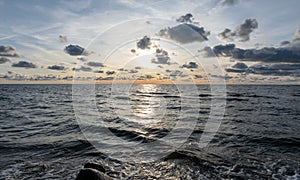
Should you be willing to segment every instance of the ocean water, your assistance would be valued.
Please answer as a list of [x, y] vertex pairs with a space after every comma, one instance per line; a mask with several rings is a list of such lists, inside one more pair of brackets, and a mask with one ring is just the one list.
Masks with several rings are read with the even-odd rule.
[[[175, 85], [134, 85], [130, 87], [129, 93], [121, 93], [112, 97], [112, 87], [108, 85], [96, 85], [94, 95], [98, 119], [93, 119], [84, 102], [84, 98], [81, 99], [83, 108], [87, 108], [86, 117], [94, 121], [76, 120], [77, 112], [72, 97], [72, 85], [0, 85], [0, 179], [74, 179], [85, 163], [90, 162], [96, 162], [103, 165], [109, 175], [117, 179], [300, 179], [300, 86], [286, 85], [228, 85], [226, 101], [225, 114], [216, 134], [208, 145], [200, 148], [198, 143], [204, 130], [205, 125], [208, 121], [210, 111], [213, 105], [209, 85], [199, 85], [196, 92], [189, 85], [182, 85], [180, 92]], [[181, 119], [192, 120], [196, 122], [195, 127], [188, 128], [184, 131], [188, 136], [181, 145], [171, 152], [155, 161], [147, 162], [132, 162], [130, 155], [124, 161], [109, 155], [99, 146], [95, 147], [93, 141], [98, 140], [86, 134], [83, 127], [89, 127], [89, 134], [96, 133], [100, 126], [104, 126], [115, 136], [120, 138], [124, 142], [140, 144], [155, 142], [168, 135]], [[172, 138], [171, 143], [175, 143], [182, 137]], [[82, 97], [86, 96], [83, 91]]]

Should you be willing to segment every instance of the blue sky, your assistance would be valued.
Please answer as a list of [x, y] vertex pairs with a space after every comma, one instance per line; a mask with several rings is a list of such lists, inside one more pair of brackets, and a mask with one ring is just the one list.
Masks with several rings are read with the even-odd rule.
[[[234, 55], [226, 55], [222, 52], [217, 54], [221, 69], [229, 82], [238, 83], [248, 82], [271, 83], [299, 83], [300, 78], [299, 65], [300, 61], [299, 42], [300, 15], [299, 11], [300, 1], [296, 0], [281, 1], [241, 0], [170, 1], [165, 0], [155, 1], [120, 0], [112, 1], [74, 0], [66, 1], [34, 1], [0, 0], [0, 47], [13, 47], [12, 51], [1, 53], [0, 70], [1, 82], [10, 81], [15, 79], [26, 80], [24, 79], [56, 80], [63, 77], [68, 78], [75, 72], [81, 76], [93, 76], [105, 78], [111, 76], [107, 71], [117, 71], [123, 68], [124, 78], [144, 78], [145, 74], [158, 78], [168, 77], [181, 79], [190, 76], [201, 75], [204, 80], [207, 74], [213, 75], [213, 72], [204, 72], [201, 63], [208, 62], [210, 57], [203, 55], [203, 48], [210, 47], [213, 52], [216, 45], [235, 44]], [[180, 42], [179, 37], [186, 36], [180, 24], [190, 24], [203, 29], [207, 40], [191, 42], [185, 41]], [[268, 49], [269, 57], [260, 59], [256, 56], [237, 58], [241, 50], [248, 50], [247, 53], [266, 53], [253, 50], [271, 47], [276, 49]], [[71, 55], [63, 50], [70, 44], [79, 46], [85, 49], [86, 54], [77, 56]], [[136, 48], [136, 43], [146, 35], [150, 37], [152, 46], [145, 49]], [[159, 58], [156, 49], [166, 50], [171, 63], [162, 63], [152, 59]], [[285, 54], [292, 53], [293, 57], [288, 60], [279, 60], [271, 54], [281, 53]], [[189, 13], [193, 15], [192, 22], [179, 22], [175, 20]], [[168, 35], [164, 36], [158, 36], [159, 29], [169, 28], [175, 31], [167, 31]], [[200, 66], [196, 68], [188, 66], [190, 62], [195, 62]], [[225, 28], [231, 31], [222, 37], [220, 33], [224, 32]], [[247, 68], [240, 69], [238, 63], [246, 64]], [[118, 49], [107, 59], [107, 55], [116, 48]], [[5, 54], [3, 53], [17, 53], [18, 57]], [[88, 63], [95, 62], [102, 63], [103, 67], [98, 64]], [[245, 22], [249, 18], [250, 27]], [[182, 50], [187, 49], [192, 55]], [[282, 45], [282, 41], [290, 41]], [[135, 48], [134, 54], [130, 51]], [[194, 56], [201, 57], [196, 60]], [[179, 76], [174, 76], [178, 72]]]

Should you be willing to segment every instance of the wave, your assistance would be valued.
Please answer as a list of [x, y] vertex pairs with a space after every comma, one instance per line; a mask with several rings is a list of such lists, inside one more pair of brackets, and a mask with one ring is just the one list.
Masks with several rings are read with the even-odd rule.
[[278, 146], [283, 147], [281, 146], [298, 147], [300, 150], [300, 138], [293, 137], [285, 138], [281, 138], [263, 137], [255, 137], [250, 139], [249, 138], [248, 142], [259, 143], [264, 144], [268, 144], [274, 146]]

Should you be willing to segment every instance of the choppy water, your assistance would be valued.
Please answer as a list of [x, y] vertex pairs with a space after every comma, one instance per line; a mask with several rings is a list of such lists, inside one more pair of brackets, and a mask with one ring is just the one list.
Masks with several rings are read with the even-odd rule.
[[[0, 171], [0, 179], [74, 179], [84, 163], [93, 161], [102, 164], [106, 169], [109, 175], [118, 179], [250, 179], [300, 179], [300, 86], [293, 86], [235, 85], [227, 86], [227, 103], [224, 119], [215, 137], [207, 147], [199, 148], [197, 144], [209, 115], [211, 98], [209, 86], [198, 85], [199, 108], [196, 127], [186, 142], [175, 151], [162, 159], [155, 162], [139, 164], [119, 161], [113, 158], [107, 157], [92, 146], [82, 133], [75, 117], [72, 98], [72, 85], [0, 85]], [[174, 85], [134, 85], [129, 96], [117, 96], [113, 97], [115, 103], [111, 103], [111, 85], [97, 85], [95, 95], [97, 108], [105, 125], [117, 136], [128, 142], [150, 143], [167, 135], [176, 124], [181, 110], [194, 104], [182, 104], [182, 95]], [[185, 94], [193, 94], [190, 87], [186, 86]], [[195, 114], [189, 113], [189, 118]], [[90, 126], [100, 126], [95, 123]]]

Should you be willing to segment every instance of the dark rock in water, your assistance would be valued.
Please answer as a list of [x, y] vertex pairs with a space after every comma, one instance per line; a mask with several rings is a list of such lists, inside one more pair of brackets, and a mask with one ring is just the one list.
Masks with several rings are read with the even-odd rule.
[[105, 170], [102, 165], [95, 163], [86, 163], [84, 166], [84, 168], [89, 168], [97, 170], [101, 172], [105, 173]]
[[90, 168], [83, 168], [85, 169], [81, 169], [78, 175], [75, 180], [112, 180], [112, 178], [101, 172], [97, 170]]

